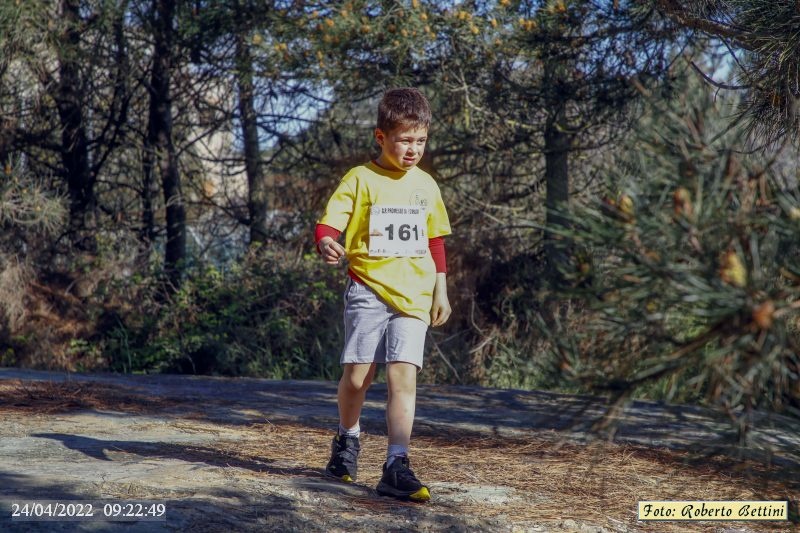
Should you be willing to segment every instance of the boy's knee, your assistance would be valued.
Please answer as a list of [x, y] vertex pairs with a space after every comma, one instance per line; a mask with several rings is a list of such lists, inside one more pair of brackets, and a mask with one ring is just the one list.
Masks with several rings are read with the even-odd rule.
[[373, 371], [371, 369], [367, 369], [356, 367], [350, 367], [345, 370], [341, 382], [351, 393], [358, 393], [363, 392], [371, 385]]
[[413, 364], [401, 362], [391, 363], [387, 365], [387, 385], [392, 393], [416, 393], [416, 385], [417, 367]]
[[353, 392], [361, 392], [368, 388], [370, 383], [367, 381], [366, 376], [350, 376], [346, 381], [345, 385]]

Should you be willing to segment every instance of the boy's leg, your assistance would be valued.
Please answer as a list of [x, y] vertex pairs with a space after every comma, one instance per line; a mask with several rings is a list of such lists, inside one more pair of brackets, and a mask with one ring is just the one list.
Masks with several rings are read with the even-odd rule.
[[331, 456], [326, 468], [327, 474], [346, 482], [352, 482], [356, 480], [358, 467], [357, 462], [360, 449], [360, 434], [359, 419], [366, 392], [370, 385], [374, 376], [376, 363], [349, 363], [344, 365], [344, 372], [339, 384], [337, 396], [340, 416], [339, 429], [331, 444]]
[[389, 446], [401, 446], [407, 449], [410, 441], [415, 413], [417, 367], [411, 363], [401, 362], [395, 362], [386, 364], [386, 374], [388, 394], [388, 399], [386, 413]]
[[356, 481], [358, 467], [357, 461], [360, 450], [360, 431], [359, 420], [366, 393], [374, 377], [376, 365], [385, 361], [385, 335], [386, 325], [391, 317], [386, 305], [365, 285], [349, 280], [344, 296], [345, 302], [344, 317], [345, 341], [340, 360], [343, 367], [343, 375], [339, 382], [337, 396], [340, 419], [338, 431], [331, 444], [331, 456], [326, 469], [326, 473], [346, 482]]
[[374, 377], [376, 367], [375, 363], [344, 364], [343, 375], [339, 382], [337, 396], [340, 422], [340, 426], [345, 429], [350, 429], [355, 427], [359, 424], [359, 420], [366, 393]]
[[418, 480], [411, 469], [407, 455], [415, 412], [417, 366], [411, 363], [399, 362], [388, 363], [386, 368], [388, 397], [386, 415], [389, 437], [389, 447], [382, 477], [377, 488], [379, 494], [417, 501], [426, 501], [430, 499], [429, 489]]
[[344, 372], [339, 382], [339, 391], [337, 395], [339, 406], [339, 430], [331, 443], [331, 457], [324, 471], [329, 475], [348, 482], [355, 481], [358, 473], [358, 454], [361, 450], [361, 444], [358, 439], [361, 429], [358, 423], [365, 396], [375, 374], [375, 363], [346, 363], [344, 367]]
[[389, 464], [394, 454], [401, 455], [406, 454], [411, 435], [415, 412], [417, 374], [422, 367], [426, 334], [428, 327], [426, 323], [414, 317], [397, 314], [390, 319], [387, 328], [386, 369], [388, 398], [386, 416], [389, 440]]

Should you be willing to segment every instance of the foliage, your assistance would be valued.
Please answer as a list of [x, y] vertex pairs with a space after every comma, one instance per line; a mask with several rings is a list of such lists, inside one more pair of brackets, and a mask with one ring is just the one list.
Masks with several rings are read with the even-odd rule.
[[647, 119], [638, 129], [617, 169], [608, 196], [577, 210], [570, 218], [573, 228], [563, 233], [579, 245], [583, 251], [574, 255], [572, 268], [567, 274], [574, 284], [568, 295], [584, 303], [589, 321], [584, 327], [556, 338], [555, 356], [575, 381], [590, 390], [606, 392], [619, 401], [644, 392], [669, 400], [699, 400], [723, 408], [737, 423], [743, 437], [756, 408], [799, 415], [800, 279], [797, 263], [800, 252], [800, 206], [792, 176], [780, 172], [779, 153], [774, 158], [741, 156], [746, 147], [741, 132], [729, 130], [725, 119], [732, 107], [693, 84], [675, 86], [675, 99], [664, 99], [664, 94], [653, 94]]
[[[520, 229], [520, 213], [537, 220], [543, 217], [544, 161], [548, 154], [544, 136], [549, 124], [555, 120], [571, 140], [571, 175], [559, 177], [580, 191], [592, 177], [590, 169], [575, 160], [610, 142], [618, 132], [626, 130], [631, 119], [629, 103], [637, 97], [630, 79], [645, 81], [662, 76], [672, 47], [680, 45], [680, 37], [650, 9], [635, 2], [604, 3], [576, 1], [479, 2], [453, 5], [439, 2], [374, 2], [362, 0], [328, 4], [326, 9], [314, 10], [303, 24], [314, 29], [311, 39], [319, 63], [320, 75], [333, 86], [335, 105], [366, 101], [374, 108], [375, 99], [387, 86], [411, 84], [421, 87], [430, 97], [436, 110], [427, 155], [423, 163], [442, 183], [463, 220], [468, 241], [476, 240], [472, 229], [489, 227], [496, 237], [486, 244], [484, 259], [507, 258], [509, 250], [540, 240], [530, 227]], [[340, 136], [347, 127], [365, 122], [363, 113], [351, 118], [337, 116]]]
[[17, 338], [22, 334], [31, 310], [27, 295], [27, 289], [35, 274], [31, 260], [38, 255], [28, 249], [38, 250], [42, 243], [51, 239], [63, 226], [66, 219], [66, 208], [63, 199], [51, 193], [37, 180], [15, 168], [10, 160], [5, 163], [0, 184], [0, 276], [0, 351], [5, 352], [3, 359], [12, 359]]
[[735, 74], [734, 84], [716, 83], [706, 75], [707, 79], [721, 87], [743, 91], [744, 95], [740, 107], [739, 115], [748, 129], [763, 140], [774, 141], [787, 137], [796, 141], [800, 130], [800, 35], [797, 31], [800, 20], [800, 12], [794, 0], [706, 0], [700, 1], [658, 0], [654, 3], [665, 13], [682, 25], [718, 39], [724, 42]]
[[159, 294], [157, 286], [130, 287], [131, 295], [137, 298], [147, 297], [147, 304], [137, 306], [132, 313], [118, 313], [106, 319], [116, 322], [104, 340], [112, 369], [120, 371], [171, 371], [285, 378], [333, 378], [338, 371], [337, 358], [333, 356], [340, 347], [340, 291], [334, 287], [342, 287], [342, 272], [326, 268], [316, 256], [292, 257], [288, 254], [253, 251], [226, 271], [213, 266], [199, 267], [175, 293], [167, 296]]
[[[44, 184], [26, 174], [18, 172], [9, 161], [5, 166], [0, 187], [0, 227], [19, 230], [24, 229], [46, 235], [51, 235], [57, 232], [65, 218], [65, 208], [63, 200], [49, 192]], [[9, 236], [7, 233], [4, 240], [8, 240]]]

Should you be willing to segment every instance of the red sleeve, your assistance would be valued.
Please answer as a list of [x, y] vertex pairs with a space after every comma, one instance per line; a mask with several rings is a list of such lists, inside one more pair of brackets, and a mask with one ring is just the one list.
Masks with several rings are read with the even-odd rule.
[[437, 237], [435, 238], [429, 239], [429, 246], [430, 252], [436, 266], [436, 273], [447, 273], [446, 264], [446, 257], [444, 237]]
[[328, 236], [336, 240], [340, 237], [341, 232], [335, 228], [324, 224], [317, 224], [315, 230], [315, 242], [317, 246], [317, 250], [319, 253], [319, 241], [323, 238]]

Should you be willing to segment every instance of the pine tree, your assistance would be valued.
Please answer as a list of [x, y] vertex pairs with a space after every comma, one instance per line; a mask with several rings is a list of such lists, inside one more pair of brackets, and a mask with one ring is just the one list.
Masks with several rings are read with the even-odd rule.
[[724, 43], [736, 75], [733, 84], [721, 84], [706, 76], [707, 81], [721, 88], [742, 90], [744, 94], [739, 114], [746, 119], [749, 129], [768, 140], [776, 140], [786, 137], [796, 140], [800, 139], [800, 34], [797, 30], [800, 25], [800, 7], [795, 0], [705, 0], [699, 1], [655, 0], [654, 4], [663, 12], [681, 25], [697, 33], [719, 39]]
[[667, 400], [697, 400], [719, 407], [732, 417], [743, 440], [754, 421], [756, 408], [800, 416], [800, 267], [800, 198], [795, 181], [780, 170], [781, 154], [749, 154], [744, 132], [727, 128], [732, 105], [689, 78], [672, 89], [673, 99], [660, 92], [649, 95], [649, 111], [627, 146], [625, 158], [613, 169], [608, 195], [571, 215], [572, 228], [564, 233], [581, 246], [567, 275], [574, 283], [568, 295], [585, 305], [587, 326], [566, 336], [552, 333], [555, 361], [573, 380], [592, 391], [608, 393], [620, 404], [632, 396], [643, 394]]

